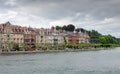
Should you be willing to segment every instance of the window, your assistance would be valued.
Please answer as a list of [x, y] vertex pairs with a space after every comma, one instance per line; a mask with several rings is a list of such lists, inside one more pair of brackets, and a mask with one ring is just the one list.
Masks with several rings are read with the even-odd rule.
[[34, 39], [31, 39], [31, 42], [34, 42]]
[[43, 36], [40, 37], [43, 38]]
[[80, 40], [75, 40], [78, 42], [76, 42], [78, 45], [79, 41]]
[[9, 35], [6, 36], [9, 37]]
[[26, 39], [23, 41], [28, 42], [29, 42], [29, 39]]
[[79, 42], [79, 40], [75, 40], [78, 42]]
[[58, 41], [58, 39], [54, 39], [54, 41]]
[[69, 40], [69, 42], [72, 42], [72, 40]]

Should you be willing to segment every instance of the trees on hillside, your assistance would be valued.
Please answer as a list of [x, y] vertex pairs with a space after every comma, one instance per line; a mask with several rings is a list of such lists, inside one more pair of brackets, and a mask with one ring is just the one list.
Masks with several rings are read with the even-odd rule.
[[77, 32], [85, 32], [85, 29], [81, 28], [78, 28], [74, 30]]
[[75, 26], [73, 24], [70, 24], [66, 26], [65, 24], [62, 28], [62, 29], [66, 31], [73, 32], [75, 30]]
[[98, 32], [94, 30], [90, 31], [87, 31], [88, 35], [89, 33], [90, 39], [90, 43], [95, 43], [108, 44], [119, 44], [120, 43], [119, 39], [114, 37], [110, 35], [103, 35]]
[[118, 40], [114, 37], [110, 35], [101, 35], [99, 38], [100, 43], [105, 44], [118, 44], [119, 42], [120, 41], [116, 41]]
[[101, 34], [94, 30], [90, 31], [87, 31], [87, 32], [90, 37], [90, 42], [93, 43], [100, 43], [99, 40], [99, 36], [100, 38]]
[[69, 32], [73, 32], [75, 28], [76, 27], [72, 24], [68, 24], [70, 25], [67, 25], [67, 28]]
[[61, 30], [63, 28], [60, 26], [56, 26], [56, 28], [55, 26], [56, 30]]

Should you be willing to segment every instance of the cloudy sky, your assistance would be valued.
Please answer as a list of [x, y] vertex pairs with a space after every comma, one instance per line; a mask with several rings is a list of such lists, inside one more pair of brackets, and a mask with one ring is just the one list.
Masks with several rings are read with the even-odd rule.
[[37, 27], [42, 28], [40, 27], [47, 28], [53, 26], [60, 25], [62, 26], [68, 24], [73, 24], [77, 27], [84, 28], [88, 30], [90, 30], [94, 29], [103, 34], [110, 34], [117, 37], [120, 37], [120, 0], [0, 0], [0, 23], [3, 23], [9, 21], [13, 24], [24, 26], [29, 26], [37, 28]]

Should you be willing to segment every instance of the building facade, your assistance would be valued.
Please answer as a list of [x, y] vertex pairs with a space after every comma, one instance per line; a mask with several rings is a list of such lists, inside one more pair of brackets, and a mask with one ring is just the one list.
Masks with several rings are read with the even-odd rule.
[[52, 35], [48, 35], [47, 38], [48, 43], [52, 44], [53, 45], [64, 44], [64, 39], [62, 35], [59, 35], [56, 34]]
[[23, 34], [24, 32], [21, 26], [12, 25], [10, 22], [7, 22], [3, 24], [0, 24], [0, 29], [1, 33], [0, 36], [1, 44], [1, 48], [9, 49], [13, 49], [11, 48], [13, 43], [18, 43], [20, 45], [24, 43], [24, 35]]
[[36, 45], [38, 46], [45, 45], [47, 42], [47, 38], [46, 34], [47, 36], [45, 29], [41, 28], [42, 29], [38, 29], [36, 33]]
[[35, 29], [28, 27], [30, 28], [25, 27], [27, 28], [24, 28], [24, 44], [28, 46], [28, 49], [26, 50], [33, 50], [35, 48], [36, 40], [36, 34], [34, 30]]
[[68, 34], [66, 37], [67, 44], [74, 44], [85, 43], [89, 43], [90, 38], [87, 33], [70, 33], [72, 34]]
[[63, 44], [64, 43], [64, 39], [62, 35], [58, 34], [57, 33], [57, 32], [52, 29], [40, 29], [38, 33], [36, 33], [36, 43], [37, 45], [41, 45], [50, 44], [50, 45]]

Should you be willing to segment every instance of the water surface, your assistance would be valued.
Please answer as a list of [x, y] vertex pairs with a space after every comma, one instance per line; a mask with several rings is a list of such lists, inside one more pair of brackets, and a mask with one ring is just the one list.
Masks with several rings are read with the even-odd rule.
[[46, 53], [28, 54], [10, 55], [0, 55], [0, 74], [120, 74], [120, 48], [114, 48], [111, 50], [107, 50], [93, 51], [89, 51], [71, 52], [62, 52]]

